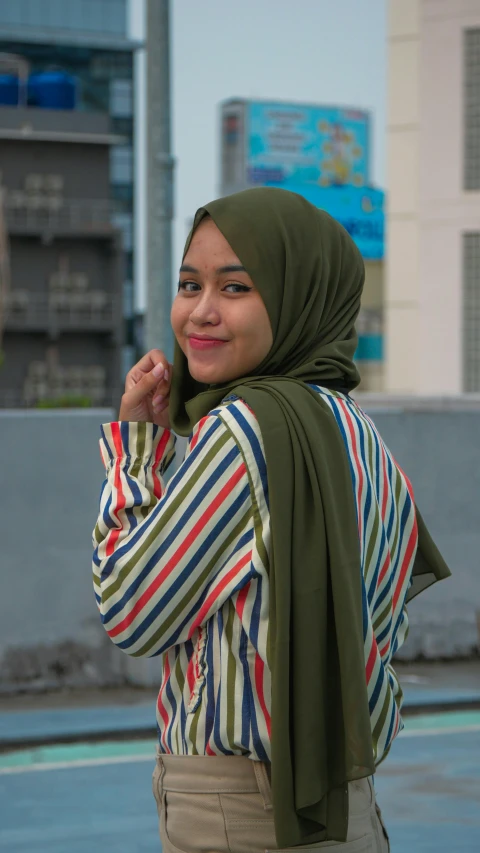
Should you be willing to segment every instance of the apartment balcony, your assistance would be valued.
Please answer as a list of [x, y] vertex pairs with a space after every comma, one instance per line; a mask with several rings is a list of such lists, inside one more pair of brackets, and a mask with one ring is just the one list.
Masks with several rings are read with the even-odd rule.
[[116, 299], [106, 292], [91, 290], [84, 293], [73, 294], [61, 293], [33, 293], [26, 290], [13, 290], [8, 296], [5, 323], [5, 329], [9, 331], [34, 332], [43, 331], [53, 333], [68, 331], [114, 331], [120, 323], [121, 310]]
[[60, 408], [110, 407], [118, 404], [121, 389], [112, 387], [108, 379], [108, 371], [106, 363], [67, 365], [61, 363], [57, 351], [50, 351], [45, 361], [34, 360], [28, 363], [23, 382], [19, 387], [0, 387], [0, 408], [39, 408], [43, 409]]
[[73, 236], [106, 238], [113, 237], [117, 229], [115, 204], [109, 200], [71, 199], [55, 196], [28, 194], [21, 190], [13, 191], [9, 190], [5, 200], [4, 208], [7, 231], [12, 235], [21, 236]]
[[115, 393], [105, 390], [104, 394], [91, 395], [68, 392], [61, 395], [54, 396], [50, 394], [39, 401], [30, 398], [28, 394], [24, 391], [12, 388], [1, 388], [0, 393], [0, 409], [47, 409], [66, 410], [74, 408], [108, 408], [118, 409], [120, 394], [117, 389]]

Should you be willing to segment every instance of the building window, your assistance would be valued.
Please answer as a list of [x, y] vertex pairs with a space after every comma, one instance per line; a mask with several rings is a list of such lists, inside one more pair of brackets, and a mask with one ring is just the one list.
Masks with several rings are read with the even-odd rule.
[[133, 121], [132, 117], [126, 118], [124, 117], [120, 118], [116, 116], [111, 115], [110, 120], [112, 132], [121, 135], [128, 137], [129, 139], [133, 137]]
[[14, 2], [5, 2], [0, 5], [0, 24], [21, 27], [27, 36], [31, 38], [29, 30], [36, 31], [40, 28], [53, 42], [58, 31], [72, 32], [76, 35], [80, 30], [86, 33], [105, 34], [126, 37], [127, 21], [126, 0], [62, 0], [21, 0]]
[[464, 121], [465, 137], [464, 186], [465, 190], [480, 190], [480, 28], [466, 30], [464, 36]]
[[123, 247], [124, 252], [131, 252], [133, 248], [133, 222], [131, 214], [123, 213], [114, 213], [112, 217], [112, 221], [115, 227], [118, 228], [122, 235]]
[[94, 79], [132, 79], [133, 67], [132, 57], [129, 53], [116, 51], [104, 51], [102, 52], [97, 52], [93, 55], [90, 67], [91, 74]]
[[480, 392], [480, 233], [465, 234], [463, 240], [463, 339], [463, 391], [468, 392]]
[[110, 154], [110, 179], [112, 184], [131, 184], [133, 179], [133, 152], [131, 146], [123, 146], [119, 145], [112, 147]]
[[128, 118], [132, 116], [132, 84], [130, 80], [120, 79], [122, 80], [112, 80], [110, 83], [110, 115], [117, 118]]
[[124, 276], [126, 280], [133, 281], [134, 277], [134, 268], [133, 253], [130, 249], [130, 251], [124, 251], [124, 260], [125, 274]]
[[134, 290], [132, 281], [126, 280], [124, 283], [123, 300], [124, 316], [127, 320], [134, 316]]

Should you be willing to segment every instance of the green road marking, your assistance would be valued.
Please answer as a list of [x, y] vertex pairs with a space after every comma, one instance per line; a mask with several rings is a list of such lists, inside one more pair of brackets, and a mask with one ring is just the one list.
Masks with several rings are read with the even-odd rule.
[[412, 730], [425, 730], [456, 727], [460, 728], [480, 725], [480, 711], [477, 710], [473, 711], [462, 711], [439, 713], [415, 716], [410, 716], [404, 720], [405, 726], [405, 731]]
[[[134, 740], [132, 741], [121, 741], [44, 746], [0, 754], [0, 774], [31, 769], [56, 769], [60, 767], [94, 765], [150, 759], [154, 762], [156, 743], [150, 740]], [[405, 722], [405, 727], [400, 737], [437, 735], [475, 731], [480, 731], [480, 711], [457, 711], [408, 717]]]
[[95, 743], [82, 743], [46, 746], [21, 750], [0, 755], [0, 768], [23, 767], [41, 764], [72, 763], [133, 756], [141, 756], [150, 757], [155, 761], [155, 742], [137, 740], [133, 741], [126, 741]]
[[454, 734], [460, 734], [470, 732], [480, 732], [480, 711], [459, 711], [408, 717], [405, 721], [405, 727], [399, 737], [421, 737]]

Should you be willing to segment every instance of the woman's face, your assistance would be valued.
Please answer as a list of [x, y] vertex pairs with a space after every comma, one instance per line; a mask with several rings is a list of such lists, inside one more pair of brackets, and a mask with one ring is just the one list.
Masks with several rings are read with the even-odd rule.
[[236, 378], [250, 374], [264, 359], [272, 346], [273, 338], [269, 318], [263, 300], [250, 277], [224, 237], [211, 219], [205, 219], [196, 229], [180, 270], [179, 290], [172, 307], [171, 322], [177, 340], [188, 361], [189, 372], [195, 380], [207, 384], [222, 384]]

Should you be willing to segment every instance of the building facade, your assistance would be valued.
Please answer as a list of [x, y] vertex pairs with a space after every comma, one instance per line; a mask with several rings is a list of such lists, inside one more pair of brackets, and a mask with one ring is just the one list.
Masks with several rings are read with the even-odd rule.
[[112, 405], [120, 396], [123, 335], [122, 308], [124, 259], [121, 234], [112, 222], [112, 203], [109, 198], [110, 147], [122, 139], [109, 133], [108, 116], [97, 113], [2, 106], [0, 110], [1, 215], [2, 271], [8, 270], [9, 281], [2, 280], [3, 362], [0, 372], [0, 406], [10, 408]]
[[390, 0], [388, 43], [389, 64], [388, 105], [388, 204], [386, 294], [386, 389], [391, 392], [413, 394], [457, 394], [463, 392], [480, 392], [480, 0]]
[[19, 0], [14, 3], [0, 2], [0, 53], [14, 54], [27, 61], [29, 73], [43, 72], [53, 67], [71, 75], [77, 80], [77, 107], [78, 111], [101, 113], [109, 117], [111, 131], [122, 137], [121, 143], [111, 147], [109, 155], [109, 195], [114, 203], [111, 209], [112, 221], [122, 234], [124, 257], [123, 314], [125, 330], [121, 333], [125, 341], [122, 369], [123, 374], [134, 359], [135, 340], [134, 325], [134, 215], [134, 151], [135, 141], [133, 108], [134, 54], [138, 44], [129, 37], [129, 0], [63, 0], [59, 3], [55, 0]]

